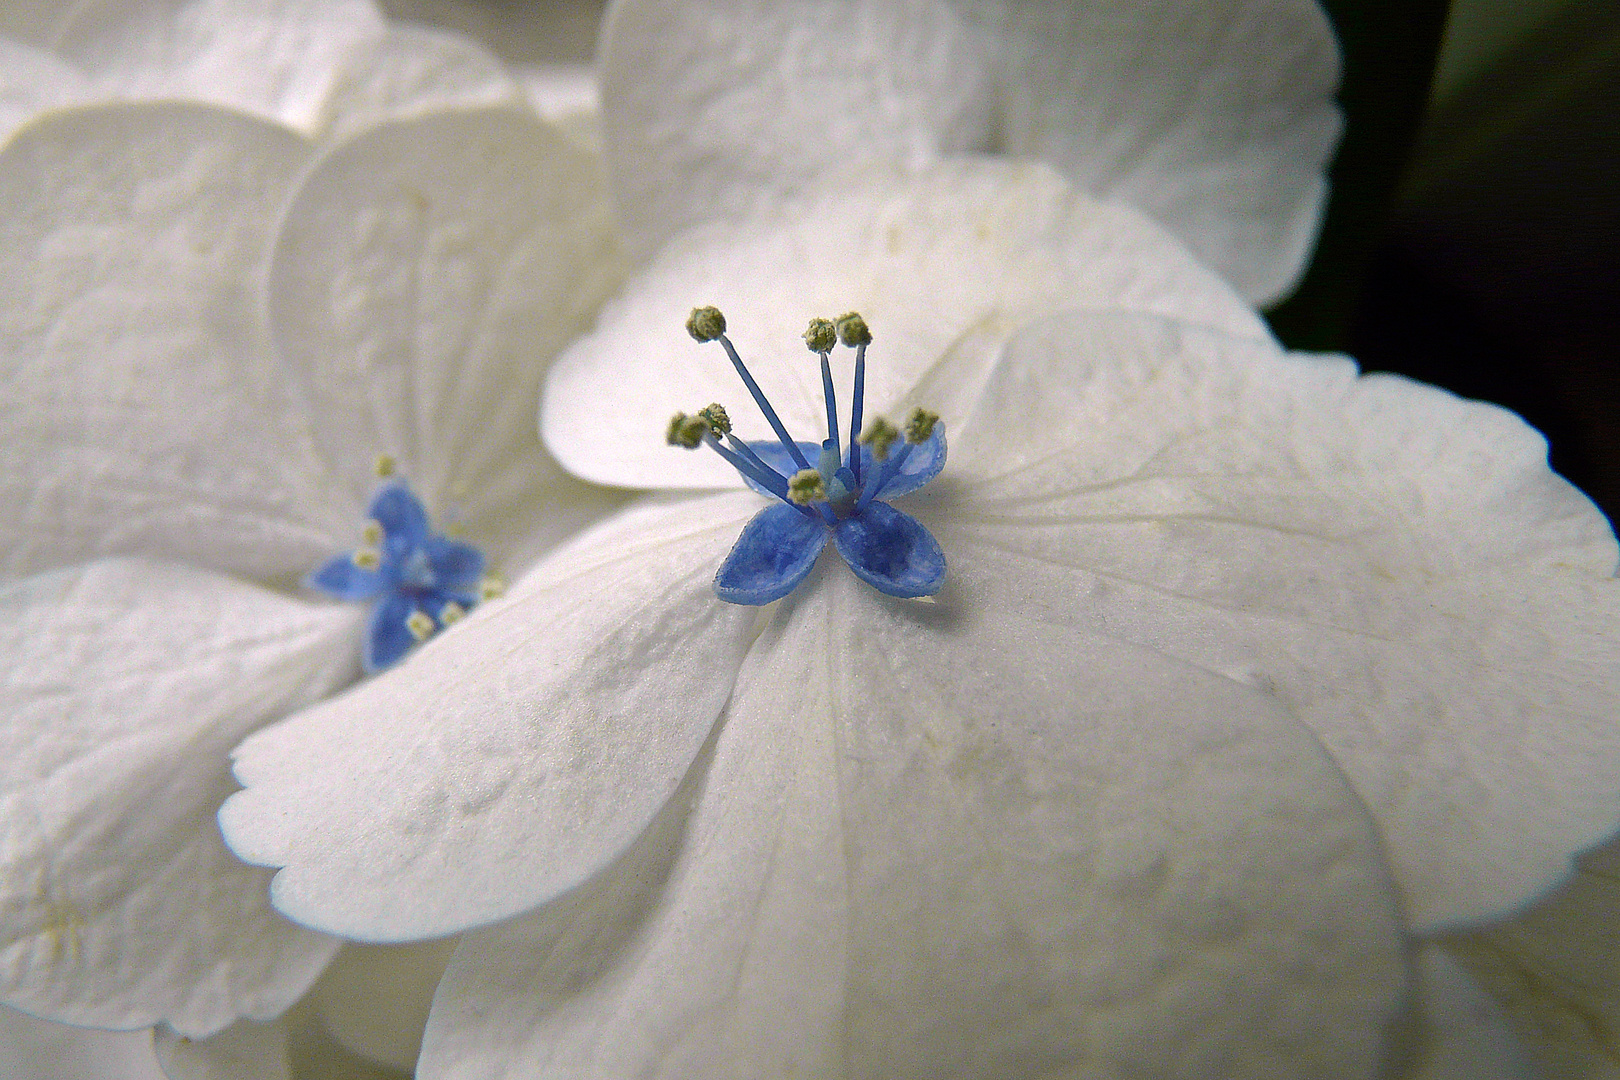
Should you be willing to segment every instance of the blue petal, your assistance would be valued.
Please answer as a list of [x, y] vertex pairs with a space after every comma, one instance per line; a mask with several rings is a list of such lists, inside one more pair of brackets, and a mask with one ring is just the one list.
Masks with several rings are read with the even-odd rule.
[[745, 527], [716, 575], [714, 587], [720, 599], [736, 604], [761, 605], [779, 599], [792, 591], [810, 571], [826, 542], [828, 530], [819, 519], [813, 519], [793, 506], [778, 502], [757, 513]]
[[416, 608], [414, 599], [392, 592], [383, 598], [372, 610], [364, 652], [364, 668], [369, 673], [374, 673], [396, 664], [418, 641], [407, 627], [406, 621]]
[[392, 483], [380, 489], [374, 496], [368, 508], [368, 515], [382, 526], [384, 534], [384, 552], [391, 559], [400, 559], [424, 544], [429, 536], [429, 525], [427, 513], [421, 503], [404, 483]]
[[[794, 461], [780, 441], [774, 440], [748, 441], [747, 446], [769, 466], [784, 477], [791, 477], [800, 470], [800, 466]], [[817, 461], [821, 452], [821, 444], [798, 441], [797, 445], [808, 461], [813, 463]], [[775, 498], [774, 494], [744, 474], [744, 481], [756, 492]]]
[[835, 546], [858, 577], [887, 595], [906, 598], [933, 595], [941, 587], [947, 570], [944, 555], [938, 543], [919, 521], [885, 503], [873, 501], [857, 515], [840, 521], [834, 529]]
[[[941, 422], [936, 424], [929, 439], [915, 446], [900, 469], [888, 478], [879, 490], [873, 493], [873, 498], [889, 499], [915, 491], [927, 483], [943, 469], [946, 459], [945, 425]], [[862, 482], [874, 475], [874, 471], [883, 465], [873, 461], [869, 447], [860, 445]]]
[[427, 539], [424, 548], [428, 560], [440, 588], [452, 591], [462, 591], [475, 588], [484, 573], [485, 558], [479, 549], [469, 544], [435, 535]]
[[342, 600], [365, 600], [373, 598], [383, 590], [385, 583], [382, 573], [375, 569], [365, 569], [355, 564], [352, 553], [334, 557], [306, 578], [306, 584], [313, 589]]

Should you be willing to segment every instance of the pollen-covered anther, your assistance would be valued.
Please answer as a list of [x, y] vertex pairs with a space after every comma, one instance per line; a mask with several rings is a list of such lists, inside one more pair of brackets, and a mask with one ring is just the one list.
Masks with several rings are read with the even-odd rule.
[[697, 413], [698, 418], [702, 419], [716, 435], [724, 436], [732, 432], [732, 425], [726, 410], [720, 403], [712, 403]]
[[686, 323], [687, 332], [698, 342], [707, 342], [716, 340], [724, 334], [726, 329], [726, 321], [719, 309], [712, 306], [704, 306], [693, 309]]
[[405, 619], [405, 626], [414, 639], [419, 642], [424, 641], [433, 635], [436, 629], [436, 624], [433, 618], [420, 610], [415, 610]]
[[381, 544], [384, 534], [383, 525], [374, 519], [369, 519], [362, 528], [362, 538], [365, 544], [370, 547], [376, 547]]
[[926, 442], [931, 436], [940, 419], [936, 413], [917, 407], [912, 410], [905, 423], [905, 433], [908, 443], [919, 444]]
[[379, 478], [385, 478], [393, 476], [397, 470], [396, 460], [392, 456], [385, 454], [380, 454], [375, 458], [373, 469], [375, 476]]
[[804, 469], [795, 473], [788, 481], [788, 497], [796, 505], [808, 505], [812, 503], [826, 500], [825, 480], [817, 469]]
[[483, 576], [478, 584], [479, 595], [481, 600], [491, 600], [504, 594], [506, 586], [504, 580], [497, 575], [491, 574]]
[[666, 442], [670, 445], [690, 449], [694, 449], [701, 445], [705, 437], [710, 431], [710, 423], [700, 415], [694, 416], [678, 412], [671, 420], [666, 431]]
[[836, 344], [838, 339], [837, 329], [831, 320], [819, 318], [812, 318], [803, 336], [809, 350], [818, 354], [824, 354], [830, 352]]
[[353, 552], [351, 559], [355, 566], [364, 570], [377, 570], [381, 564], [381, 552], [375, 547], [363, 547]]
[[834, 322], [839, 340], [845, 345], [851, 347], [869, 345], [873, 339], [870, 330], [862, 315], [854, 312], [848, 312], [838, 317]]
[[467, 609], [455, 601], [450, 601], [442, 607], [439, 618], [442, 624], [447, 627], [457, 622], [467, 614]]
[[881, 462], [887, 459], [890, 449], [900, 435], [899, 431], [892, 423], [882, 416], [872, 418], [857, 440], [871, 449], [874, 461]]

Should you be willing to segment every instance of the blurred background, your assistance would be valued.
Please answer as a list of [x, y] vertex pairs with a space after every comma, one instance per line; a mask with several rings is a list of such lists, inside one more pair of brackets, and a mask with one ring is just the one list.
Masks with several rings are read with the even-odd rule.
[[[1347, 119], [1345, 138], [1332, 171], [1334, 192], [1317, 257], [1297, 293], [1269, 314], [1276, 334], [1290, 347], [1349, 352], [1368, 370], [1395, 371], [1513, 409], [1550, 438], [1552, 466], [1591, 495], [1613, 521], [1620, 520], [1620, 347], [1612, 325], [1620, 304], [1620, 3], [1568, 0], [1323, 0], [1340, 33], [1347, 65], [1341, 100]], [[587, 0], [382, 0], [391, 15], [438, 23], [483, 40], [510, 61], [536, 64], [587, 62], [601, 5]]]

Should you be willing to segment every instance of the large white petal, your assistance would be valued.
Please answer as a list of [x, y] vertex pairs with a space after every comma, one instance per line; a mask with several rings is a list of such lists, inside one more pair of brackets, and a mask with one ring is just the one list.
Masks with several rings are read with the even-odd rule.
[[1549, 896], [1505, 922], [1441, 939], [1442, 943], [1505, 1007], [1526, 1047], [1532, 1051], [1542, 1080], [1613, 1080], [1620, 1077], [1620, 841], [1613, 840], [1578, 859], [1575, 873]]
[[227, 751], [248, 732], [354, 679], [361, 617], [357, 607], [296, 602], [213, 574], [150, 561], [111, 560], [24, 580], [0, 593], [0, 656], [4, 656], [0, 807], [5, 833], [0, 864], [0, 982], [6, 1002], [56, 1019], [125, 1029], [165, 1020], [187, 1035], [210, 1035], [240, 1016], [266, 1018], [281, 1012], [309, 986], [336, 948], [336, 942], [285, 922], [268, 905], [268, 873], [235, 860], [219, 836], [213, 815], [231, 788]]
[[936, 379], [982, 388], [953, 434], [947, 473], [905, 507], [934, 529], [952, 563], [956, 585], [985, 603], [1026, 610], [1135, 641], [1272, 692], [1317, 731], [1379, 820], [1412, 924], [1421, 928], [1488, 917], [1519, 907], [1567, 873], [1569, 856], [1614, 829], [1620, 810], [1620, 588], [1614, 535], [1592, 503], [1546, 467], [1544, 439], [1507, 411], [1394, 377], [1359, 378], [1344, 359], [1283, 355], [1274, 348], [1183, 326], [1120, 316], [1074, 314], [1034, 326], [1017, 337], [987, 375], [976, 355]]
[[276, 249], [269, 298], [277, 345], [312, 416], [316, 439], [340, 482], [360, 496], [374, 481], [368, 469], [380, 453], [395, 457], [437, 521], [456, 520], [470, 539], [501, 554], [544, 522], [553, 543], [600, 509], [601, 496], [564, 474], [539, 444], [533, 425], [548, 359], [585, 325], [620, 275], [615, 233], [603, 199], [599, 162], [543, 123], [517, 110], [480, 109], [438, 113], [369, 130], [321, 159], [295, 196]]
[[328, 119], [322, 126], [325, 138], [340, 138], [388, 119], [415, 117], [434, 110], [514, 104], [523, 98], [519, 85], [495, 56], [468, 38], [429, 27], [409, 24], [391, 24], [383, 35], [370, 39], [352, 51], [326, 104]]
[[1515, 1038], [1502, 1007], [1439, 947], [1429, 943], [1418, 950], [1415, 966], [1419, 976], [1423, 1018], [1409, 1068], [1399, 1075], [1404, 1080], [1552, 1080], [1531, 1069], [1529, 1060]]
[[168, 1080], [153, 1053], [153, 1036], [150, 1030], [119, 1032], [74, 1027], [43, 1020], [0, 1006], [0, 1075], [9, 1080]]
[[146, 553], [266, 579], [292, 580], [314, 566], [358, 513], [321, 502], [322, 485], [267, 351], [259, 288], [280, 207], [308, 156], [307, 146], [282, 128], [196, 105], [107, 106], [50, 114], [19, 133], [0, 153], [0, 280], [7, 282], [0, 306], [0, 496], [0, 573], [18, 575], [103, 554]]
[[89, 94], [89, 87], [78, 71], [44, 50], [6, 38], [0, 38], [0, 145], [25, 122], [48, 109], [61, 107], [80, 101]]
[[599, 50], [604, 126], [617, 202], [633, 244], [643, 257], [690, 224], [731, 219], [766, 207], [825, 171], [857, 172], [870, 161], [926, 162], [943, 147], [968, 148], [987, 142], [992, 111], [991, 84], [977, 48], [947, 4], [934, 0], [888, 3], [854, 0], [795, 5], [769, 0], [636, 0], [614, 4], [604, 22]]
[[1133, 0], [1129, 3], [1075, 3], [1070, 0], [952, 0], [968, 22], [983, 33], [1000, 89], [996, 147], [1009, 154], [1046, 160], [1097, 197], [1130, 205], [1156, 218], [1253, 301], [1264, 303], [1287, 292], [1307, 263], [1327, 193], [1323, 171], [1338, 139], [1339, 115], [1332, 101], [1340, 64], [1332, 29], [1316, 0]]
[[350, 51], [384, 32], [384, 21], [369, 0], [79, 0], [71, 16], [56, 28], [51, 43], [59, 54], [93, 77], [105, 92], [126, 99], [187, 99], [220, 105], [270, 119], [314, 135], [327, 98]]
[[711, 756], [640, 845], [593, 883], [511, 923], [467, 935], [439, 989], [418, 1075], [427, 1080], [557, 1077], [813, 1076], [831, 1078], [1066, 1076], [1372, 1076], [1407, 989], [1399, 914], [1370, 819], [1312, 736], [1264, 695], [1129, 644], [971, 608], [889, 601], [830, 565], [805, 598], [787, 601], [746, 662]]
[[486, 604], [390, 672], [249, 739], [235, 752], [235, 773], [245, 788], [222, 807], [219, 820], [234, 851], [251, 862], [282, 867], [272, 886], [276, 907], [301, 922], [361, 940], [382, 941], [432, 937], [510, 916], [586, 879], [633, 842], [682, 778], [728, 696], [751, 635], [754, 611], [721, 603], [711, 591], [713, 572], [760, 499], [750, 493], [731, 493], [674, 505], [627, 510], [539, 565], [508, 597]]
[[[860, 310], [874, 332], [867, 368], [867, 416], [891, 409], [959, 336], [991, 323], [1012, 325], [1058, 306], [1092, 306], [1177, 316], [1260, 338], [1269, 337], [1251, 309], [1147, 219], [1127, 209], [1096, 203], [1041, 165], [958, 161], [910, 177], [876, 168], [848, 183], [820, 187], [789, 207], [745, 222], [705, 226], [673, 240], [602, 313], [597, 329], [559, 357], [548, 382], [541, 423], [545, 443], [567, 468], [587, 478], [631, 487], [714, 486], [735, 482], [735, 475], [714, 454], [682, 454], [663, 444], [664, 425], [675, 411], [693, 411], [716, 399], [729, 403], [740, 433], [770, 438], [719, 345], [696, 345], [682, 329], [691, 307], [714, 303], [726, 314], [733, 339], [796, 438], [819, 440], [826, 432], [819, 369], [800, 337], [809, 319]], [[840, 348], [836, 354], [846, 423], [850, 352]]]

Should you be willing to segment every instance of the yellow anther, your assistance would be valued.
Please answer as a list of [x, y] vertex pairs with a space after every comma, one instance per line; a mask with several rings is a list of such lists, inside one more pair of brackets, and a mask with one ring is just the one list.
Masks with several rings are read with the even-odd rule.
[[365, 570], [376, 570], [380, 566], [381, 558], [380, 553], [376, 548], [364, 547], [355, 551], [352, 556], [352, 561], [356, 567]]
[[730, 433], [732, 429], [728, 414], [724, 407], [718, 403], [713, 403], [698, 412], [697, 416], [704, 421], [713, 432], [722, 436]]
[[362, 528], [362, 539], [368, 546], [375, 547], [381, 544], [384, 533], [381, 523], [371, 518]]
[[706, 342], [715, 340], [722, 336], [726, 329], [726, 321], [720, 310], [712, 306], [693, 308], [686, 324], [687, 332], [698, 342]]
[[710, 425], [701, 415], [691, 416], [684, 413], [677, 413], [671, 420], [666, 430], [666, 441], [669, 445], [682, 447], [688, 449], [694, 449], [702, 444], [705, 435], [709, 433]]
[[912, 410], [905, 423], [905, 432], [908, 442], [919, 444], [928, 440], [940, 419], [936, 413], [917, 407]]
[[869, 327], [862, 316], [853, 311], [840, 316], [834, 321], [840, 341], [848, 347], [871, 344], [872, 336]]
[[454, 601], [448, 601], [440, 611], [440, 622], [447, 627], [457, 622], [467, 614], [467, 610], [461, 605]]
[[820, 473], [814, 469], [804, 469], [797, 472], [788, 480], [788, 498], [797, 505], [805, 505], [826, 499], [825, 482]]
[[504, 580], [496, 575], [490, 574], [485, 576], [480, 580], [479, 587], [480, 598], [485, 601], [493, 599], [503, 594], [505, 590]]
[[434, 633], [436, 625], [432, 617], [419, 610], [414, 610], [405, 621], [406, 628], [418, 642], [424, 641]]
[[859, 442], [870, 447], [874, 460], [880, 462], [886, 460], [891, 447], [901, 434], [893, 424], [882, 416], [875, 416], [867, 425], [858, 438]]
[[384, 478], [395, 475], [397, 464], [393, 456], [382, 454], [377, 456], [374, 463], [374, 472], [377, 477]]
[[808, 327], [803, 336], [808, 348], [813, 352], [823, 354], [831, 351], [838, 339], [837, 329], [832, 321], [820, 318], [814, 318], [809, 321]]

